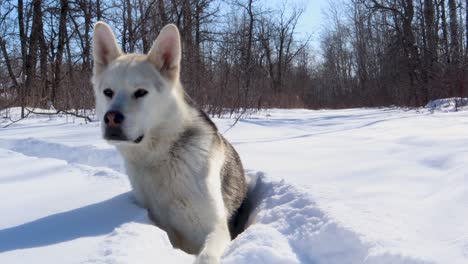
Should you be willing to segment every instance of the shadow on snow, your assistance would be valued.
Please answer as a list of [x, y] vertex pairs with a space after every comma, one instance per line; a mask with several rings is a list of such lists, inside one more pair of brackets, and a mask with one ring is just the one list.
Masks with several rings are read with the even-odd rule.
[[82, 237], [87, 237], [103, 235], [111, 232], [117, 227], [127, 222], [132, 221], [141, 209], [132, 203], [130, 198], [131, 194], [128, 192], [116, 196], [110, 199], [97, 203], [68, 211], [48, 216], [17, 226], [0, 230], [0, 253], [8, 251], [22, 249], [45, 246], [68, 241]]

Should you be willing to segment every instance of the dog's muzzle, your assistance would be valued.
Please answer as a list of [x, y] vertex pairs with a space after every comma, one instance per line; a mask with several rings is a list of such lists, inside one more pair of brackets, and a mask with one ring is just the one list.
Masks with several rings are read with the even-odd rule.
[[135, 143], [140, 143], [143, 139], [144, 136], [142, 135], [138, 137], [134, 140], [128, 138], [124, 133], [122, 129], [122, 124], [125, 119], [125, 116], [119, 111], [112, 110], [107, 112], [104, 116], [105, 130], [104, 134], [104, 138], [107, 140], [120, 141], [129, 141]]
[[105, 130], [104, 134], [104, 138], [107, 140], [123, 141], [127, 141], [128, 139], [124, 134], [121, 128], [119, 127], [106, 127]]
[[107, 112], [104, 116], [105, 129], [104, 138], [107, 140], [126, 141], [128, 140], [122, 130], [121, 125], [123, 122], [125, 118], [123, 114], [119, 111], [112, 110]]

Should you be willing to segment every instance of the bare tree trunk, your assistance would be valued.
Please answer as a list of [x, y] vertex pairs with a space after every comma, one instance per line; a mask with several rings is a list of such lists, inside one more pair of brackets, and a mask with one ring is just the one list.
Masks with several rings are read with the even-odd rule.
[[126, 4], [127, 18], [125, 22], [123, 22], [127, 24], [128, 40], [128, 52], [132, 53], [135, 52], [135, 37], [133, 25], [132, 4], [130, 0], [126, 0]]
[[166, 13], [164, 0], [158, 0], [158, 7], [159, 13], [161, 20], [162, 24], [164, 25], [168, 23], [168, 19]]
[[[248, 5], [248, 9], [247, 9], [249, 21], [248, 28], [248, 33], [247, 38], [248, 38], [246, 50], [245, 67], [245, 81], [243, 89], [244, 89], [244, 99], [246, 103], [249, 98], [249, 92], [251, 84], [252, 68], [252, 53], [253, 39], [254, 21], [255, 21], [252, 4], [254, 2], [251, 0], [249, 0]], [[244, 107], [247, 108], [247, 105]]]
[[460, 51], [459, 38], [457, 16], [457, 11], [456, 0], [448, 0], [449, 8], [450, 24], [449, 22], [450, 30], [450, 49], [451, 63], [457, 65], [460, 61]]
[[[67, 56], [68, 58], [67, 63], [68, 73], [67, 71], [68, 83], [70, 84], [72, 83], [74, 78], [73, 71], [73, 66], [71, 58], [72, 57], [70, 45], [70, 41], [68, 40], [65, 42], [66, 46]], [[65, 109], [69, 109], [71, 108], [70, 105], [71, 89], [66, 89], [65, 98]], [[74, 108], [77, 109], [79, 108], [79, 102], [75, 102], [76, 104]]]
[[25, 99], [25, 81], [24, 77], [26, 73], [27, 48], [27, 39], [25, 31], [24, 16], [24, 7], [23, 0], [18, 0], [18, 17], [19, 31], [21, 47], [22, 67], [22, 71], [20, 75], [21, 77], [21, 82], [20, 86], [18, 86], [19, 91], [18, 94], [20, 98], [21, 110], [21, 118], [25, 118], [25, 111], [24, 107], [26, 106]]
[[67, 31], [66, 26], [66, 21], [68, 9], [68, 0], [60, 0], [60, 10], [59, 31], [57, 47], [57, 53], [55, 63], [55, 68], [54, 81], [52, 87], [51, 101], [57, 108], [57, 93], [60, 86], [60, 82], [62, 77], [62, 72], [61, 72], [63, 57], [64, 50]]
[[[83, 71], [88, 74], [91, 70], [91, 55], [90, 48], [91, 50], [90, 39], [90, 33], [92, 21], [92, 7], [91, 3], [87, 3], [87, 1], [84, 1], [82, 9], [84, 14], [84, 28], [85, 30], [83, 38], [84, 38], [83, 59]], [[101, 11], [99, 6], [98, 9], [98, 13], [102, 12]], [[100, 6], [100, 2], [99, 5]]]
[[25, 88], [29, 90], [23, 95], [26, 96], [32, 94], [33, 86], [33, 80], [35, 79], [36, 71], [37, 54], [38, 48], [38, 43], [40, 40], [43, 31], [42, 14], [42, 0], [34, 0], [33, 3], [33, 18], [31, 30], [31, 34], [29, 40], [29, 51], [27, 56], [25, 68], [26, 75]]
[[0, 48], [4, 58], [6, 66], [7, 66], [8, 73], [12, 82], [14, 87], [16, 88], [18, 87], [18, 83], [15, 75], [13, 71], [11, 63], [6, 47], [6, 43], [4, 39], [0, 36]]
[[441, 14], [442, 32], [442, 40], [444, 53], [445, 61], [448, 63], [450, 63], [450, 55], [448, 37], [448, 30], [446, 12], [446, 8], [445, 10], [446, 5], [445, 4], [445, 0], [441, 0], [440, 5]]
[[[196, 53], [194, 41], [193, 36], [193, 17], [191, 1], [182, 1], [182, 5], [181, 9], [183, 21], [182, 32], [182, 44], [185, 51], [184, 57], [185, 67], [185, 80], [190, 81], [191, 86], [188, 90], [189, 94], [194, 95], [197, 101], [205, 101], [206, 97], [206, 94], [200, 90], [200, 81], [199, 70], [195, 64], [197, 54]], [[178, 8], [174, 4], [174, 8]]]
[[437, 56], [437, 32], [435, 28], [435, 19], [434, 4], [432, 0], [427, 0], [425, 1], [424, 2], [424, 12], [425, 26], [426, 40], [427, 38], [428, 63], [431, 65], [436, 60]]
[[121, 48], [124, 53], [127, 53], [127, 39], [128, 41], [127, 33], [127, 29], [128, 25], [127, 20], [127, 9], [128, 7], [125, 1], [123, 4], [122, 16], [121, 20], [123, 24], [122, 26], [121, 39]]
[[435, 28], [435, 19], [434, 4], [432, 0], [426, 0], [424, 3], [424, 17], [425, 25], [426, 45], [424, 57], [425, 66], [424, 67], [424, 95], [423, 101], [427, 103], [430, 92], [429, 87], [429, 79], [434, 73], [433, 65], [437, 59], [437, 32]]
[[[40, 91], [36, 91], [36, 100], [39, 100], [39, 103], [43, 102], [48, 96], [49, 90], [48, 66], [48, 50], [45, 38], [44, 33], [43, 27], [41, 25], [39, 39], [40, 61], [40, 65], [41, 79], [39, 83], [41, 83]], [[44, 106], [44, 104], [41, 105]]]
[[403, 34], [404, 48], [408, 56], [408, 72], [410, 80], [410, 85], [411, 93], [410, 104], [417, 104], [421, 103], [420, 101], [418, 88], [416, 84], [418, 77], [417, 72], [417, 68], [419, 64], [419, 56], [416, 45], [415, 38], [412, 26], [412, 22], [414, 17], [414, 8], [413, 1], [404, 1], [403, 4], [404, 11], [403, 16]]
[[144, 3], [147, 1], [139, 0], [138, 5], [139, 3], [139, 10], [141, 18], [140, 19], [141, 28], [140, 29], [141, 33], [141, 37], [143, 48], [143, 52], [145, 53], [149, 51], [150, 47], [150, 42], [148, 41], [147, 26], [147, 12], [145, 12]]
[[101, 2], [100, 0], [96, 0], [96, 17], [97, 21], [101, 21], [102, 17]]
[[468, 62], [468, 0], [465, 0], [465, 60], [467, 60]]

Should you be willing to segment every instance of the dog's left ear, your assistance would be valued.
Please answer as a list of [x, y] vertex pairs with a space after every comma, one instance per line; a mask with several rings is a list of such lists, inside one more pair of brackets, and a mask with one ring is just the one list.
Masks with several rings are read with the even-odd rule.
[[178, 79], [180, 70], [181, 51], [180, 36], [178, 28], [173, 24], [169, 24], [164, 27], [161, 31], [154, 43], [148, 54], [148, 59], [164, 76], [173, 81]]

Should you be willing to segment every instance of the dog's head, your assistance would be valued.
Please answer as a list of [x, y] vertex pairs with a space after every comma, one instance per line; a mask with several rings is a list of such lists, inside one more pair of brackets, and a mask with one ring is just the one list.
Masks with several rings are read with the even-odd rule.
[[94, 66], [92, 79], [95, 95], [97, 114], [102, 122], [101, 126], [104, 138], [113, 144], [138, 144], [143, 140], [147, 131], [162, 123], [165, 114], [169, 112], [174, 103], [175, 97], [175, 88], [179, 82], [179, 77], [181, 53], [179, 31], [175, 25], [168, 25], [163, 28], [153, 45], [148, 54], [123, 54], [119, 48], [113, 33], [109, 26], [102, 22], [97, 22], [94, 28], [93, 45]]

